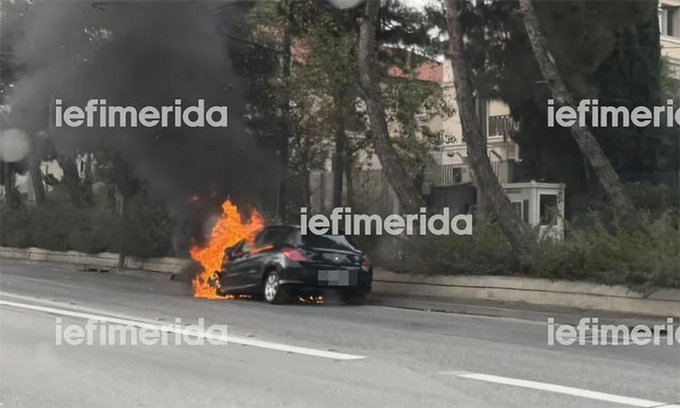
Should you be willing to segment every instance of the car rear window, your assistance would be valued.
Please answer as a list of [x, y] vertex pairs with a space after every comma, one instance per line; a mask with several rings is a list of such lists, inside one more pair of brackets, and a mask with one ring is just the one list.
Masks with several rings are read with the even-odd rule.
[[302, 236], [303, 243], [305, 246], [313, 248], [333, 249], [353, 251], [358, 251], [350, 242], [346, 236], [342, 235], [318, 235], [310, 234]]
[[271, 245], [280, 242], [284, 240], [288, 237], [290, 233], [290, 229], [280, 228], [269, 228], [265, 230], [263, 235], [259, 237], [257, 242], [257, 246]]

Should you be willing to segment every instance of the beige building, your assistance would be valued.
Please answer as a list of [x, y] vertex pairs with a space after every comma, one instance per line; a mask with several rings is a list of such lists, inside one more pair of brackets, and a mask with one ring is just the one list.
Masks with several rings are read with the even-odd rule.
[[[450, 117], [435, 116], [429, 119], [428, 125], [431, 130], [441, 132], [444, 136], [445, 141], [441, 149], [432, 152], [435, 165], [431, 170], [426, 182], [434, 186], [444, 186], [471, 182], [470, 174], [467, 168], [467, 149], [463, 139], [460, 118], [455, 114]], [[513, 176], [512, 163], [519, 159], [519, 147], [507, 137], [509, 132], [515, 125], [510, 117], [509, 107], [500, 101], [487, 100], [476, 103], [483, 133], [487, 136], [488, 154], [495, 172], [501, 182], [510, 182]], [[436, 82], [442, 86], [446, 103], [455, 110], [457, 109], [451, 64], [447, 59], [444, 63], [432, 62], [424, 64], [420, 67], [418, 76], [420, 80]], [[361, 157], [360, 162], [361, 168], [365, 170], [377, 170], [381, 168], [379, 160], [375, 155]], [[398, 125], [395, 121], [388, 124], [391, 133], [398, 134]], [[330, 161], [327, 166], [327, 171], [331, 171]], [[390, 74], [398, 76], [394, 69]]]
[[661, 54], [669, 64], [676, 77], [680, 78], [680, 0], [660, 0], [659, 21], [661, 37], [660, 39], [661, 45]]
[[[500, 101], [488, 100], [479, 100], [477, 104], [477, 110], [480, 121], [482, 132], [487, 138], [488, 155], [495, 173], [502, 183], [511, 182], [513, 177], [513, 164], [520, 159], [519, 152], [519, 146], [509, 138], [509, 132], [516, 126], [510, 117], [509, 107]], [[472, 182], [467, 162], [467, 149], [463, 139], [460, 119], [456, 114], [442, 121], [443, 130], [448, 139], [440, 151], [433, 152], [434, 159], [438, 167], [434, 168], [431, 180], [433, 186], [441, 186]], [[452, 71], [450, 61], [446, 60], [443, 64], [443, 72], [442, 85], [448, 103], [457, 111]]]
[[[521, 161], [521, 152], [519, 146], [510, 139], [509, 134], [517, 125], [510, 117], [509, 107], [501, 101], [489, 100], [477, 101], [477, 112], [480, 119], [480, 126], [487, 139], [487, 153], [495, 173], [505, 188], [511, 190], [520, 184], [511, 184], [515, 181], [515, 171], [517, 163]], [[448, 118], [435, 117], [430, 124], [433, 130], [443, 131], [446, 141], [441, 149], [432, 152], [433, 162], [426, 179], [423, 193], [430, 194], [433, 188], [462, 185], [473, 182], [467, 160], [467, 147], [463, 141], [460, 119], [456, 114]], [[672, 71], [680, 80], [680, 0], [661, 0], [659, 10], [661, 54], [669, 64]], [[453, 78], [450, 61], [446, 60], [440, 64], [434, 63], [426, 65], [420, 74], [421, 79], [440, 83], [445, 93], [447, 102], [457, 111]], [[534, 218], [538, 217], [535, 209], [543, 201], [539, 199], [533, 204], [515, 194], [511, 199], [523, 218], [534, 213]], [[549, 194], [544, 192], [538, 196], [548, 195], [552, 198], [557, 197], [563, 211], [563, 197], [565, 185], [557, 184], [541, 184], [542, 189], [551, 189]], [[363, 168], [367, 170], [380, 170], [380, 164], [376, 156], [364, 158]], [[532, 185], [522, 186], [523, 193], [532, 192], [536, 187]]]
[[[514, 173], [514, 164], [521, 160], [520, 147], [508, 138], [508, 133], [515, 125], [509, 115], [509, 107], [502, 102], [498, 101], [480, 101], [477, 106], [483, 133], [487, 135], [488, 154], [495, 172], [502, 183], [508, 183], [513, 181]], [[433, 152], [434, 159], [438, 166], [434, 170], [432, 181], [432, 186], [443, 186], [471, 182], [470, 174], [467, 164], [467, 156], [466, 147], [462, 140], [462, 132], [459, 116], [454, 116], [443, 121], [443, 129], [451, 138], [451, 142], [444, 145], [441, 151]], [[680, 80], [680, 0], [660, 0], [659, 15], [661, 54], [669, 65], [672, 72]], [[451, 66], [448, 59], [443, 65], [442, 85], [447, 96], [447, 100], [456, 108]]]

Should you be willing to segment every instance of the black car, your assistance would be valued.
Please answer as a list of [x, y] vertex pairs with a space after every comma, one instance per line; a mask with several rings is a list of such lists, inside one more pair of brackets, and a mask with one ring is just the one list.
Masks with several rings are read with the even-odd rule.
[[221, 294], [248, 293], [261, 294], [268, 303], [285, 303], [293, 292], [307, 290], [315, 291], [326, 290], [338, 291], [345, 303], [360, 304], [371, 290], [373, 270], [368, 258], [350, 242], [345, 235], [318, 235], [308, 234], [302, 235], [299, 227], [282, 225], [265, 227], [255, 234], [253, 246], [244, 240], [227, 250], [219, 277]]

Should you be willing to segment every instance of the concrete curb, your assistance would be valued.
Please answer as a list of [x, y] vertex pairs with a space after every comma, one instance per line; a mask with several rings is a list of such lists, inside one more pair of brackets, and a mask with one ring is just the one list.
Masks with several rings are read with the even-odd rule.
[[443, 298], [484, 300], [508, 302], [519, 302], [537, 305], [547, 305], [586, 310], [593, 310], [663, 317], [680, 317], [680, 289], [659, 289], [647, 297], [623, 286], [611, 286], [593, 283], [520, 277], [496, 276], [447, 276], [441, 275], [433, 276], [414, 274], [401, 274], [379, 269], [374, 272], [373, 290], [377, 293], [395, 295], [436, 297]]
[[[537, 305], [546, 305], [593, 311], [603, 311], [662, 317], [680, 317], [680, 289], [661, 289], [646, 297], [623, 286], [610, 286], [592, 283], [519, 277], [495, 276], [456, 276], [409, 274], [400, 274], [377, 268], [374, 272], [373, 291], [377, 294], [446, 298], [456, 301], [466, 300], [483, 300], [507, 302], [518, 302]], [[71, 251], [66, 252], [52, 251], [36, 248], [18, 248], [0, 247], [0, 259], [11, 259], [29, 261], [75, 264], [92, 267], [107, 268], [117, 268], [118, 254], [112, 253], [88, 254]], [[189, 264], [191, 260], [175, 258], [159, 258], [143, 259], [128, 257], [125, 262], [125, 268], [145, 271], [176, 274]]]
[[[61, 263], [82, 265], [84, 266], [110, 269], [117, 268], [118, 262], [118, 254], [112, 253], [87, 254], [74, 251], [53, 251], [37, 248], [20, 248], [0, 247], [0, 259], [10, 259], [41, 262]], [[182, 269], [192, 261], [185, 259], [165, 257], [161, 258], [153, 258], [143, 259], [131, 257], [126, 257], [125, 261], [124, 268], [146, 271], [173, 274], [180, 273]]]

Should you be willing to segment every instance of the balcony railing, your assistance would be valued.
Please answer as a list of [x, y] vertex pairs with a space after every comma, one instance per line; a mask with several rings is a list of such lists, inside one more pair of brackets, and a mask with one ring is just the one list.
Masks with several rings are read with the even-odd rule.
[[439, 168], [439, 173], [435, 180], [436, 185], [444, 186], [449, 185], [459, 184], [463, 182], [463, 169], [461, 166], [449, 165], [440, 165]]
[[[446, 165], [436, 165], [433, 169], [432, 180], [434, 186], [447, 186], [470, 182], [471, 180], [469, 170], [465, 165], [461, 166], [461, 165], [448, 164]], [[501, 162], [493, 160], [491, 163], [493, 171], [497, 178], [501, 179]]]

